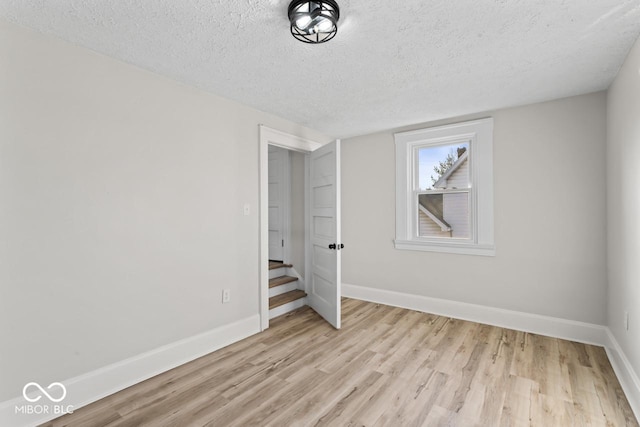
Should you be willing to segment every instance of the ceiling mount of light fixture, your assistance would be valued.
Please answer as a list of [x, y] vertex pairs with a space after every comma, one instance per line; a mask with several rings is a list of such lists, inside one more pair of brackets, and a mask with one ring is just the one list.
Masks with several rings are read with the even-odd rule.
[[294, 37], [302, 42], [316, 44], [326, 42], [334, 38], [337, 32], [337, 24], [339, 17], [339, 8], [337, 2], [333, 0], [293, 0], [290, 4], [288, 10], [288, 15], [290, 22], [291, 33]]

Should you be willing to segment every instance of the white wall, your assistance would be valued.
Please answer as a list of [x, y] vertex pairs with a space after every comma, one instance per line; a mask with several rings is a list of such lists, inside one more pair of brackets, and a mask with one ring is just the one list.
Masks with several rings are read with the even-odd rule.
[[[603, 92], [421, 125], [343, 140], [342, 162], [343, 276], [344, 283], [489, 306], [599, 324], [605, 322], [605, 140], [606, 96]], [[393, 243], [395, 236], [395, 164], [393, 132], [415, 129], [487, 116], [494, 117], [495, 236], [497, 255], [492, 257], [395, 250]]]
[[[607, 137], [607, 205], [608, 249], [608, 325], [637, 375], [640, 374], [640, 171], [640, 40], [632, 49], [617, 77], [608, 92]], [[624, 329], [623, 312], [629, 312], [629, 330]]]
[[[258, 225], [258, 123], [325, 143], [330, 138], [286, 121], [0, 20], [0, 259], [0, 401], [19, 396], [26, 381], [56, 382], [258, 313]], [[231, 288], [231, 303], [221, 305], [221, 289]], [[243, 216], [243, 203], [251, 203], [251, 215]]]

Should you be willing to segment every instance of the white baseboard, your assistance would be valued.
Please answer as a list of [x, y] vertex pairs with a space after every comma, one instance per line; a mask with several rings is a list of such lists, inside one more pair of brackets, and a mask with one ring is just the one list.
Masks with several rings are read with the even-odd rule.
[[460, 302], [359, 286], [342, 283], [342, 295], [348, 297], [450, 317], [512, 329], [584, 343], [603, 346], [606, 332], [604, 326], [558, 318]]
[[[74, 410], [157, 375], [260, 332], [260, 315], [255, 315], [189, 338], [178, 341], [99, 369], [61, 382], [67, 388], [67, 397], [57, 405], [72, 405]], [[59, 414], [31, 414], [15, 413], [15, 407], [30, 403], [21, 396], [14, 399], [0, 403], [0, 426], [31, 426], [46, 422], [59, 416]], [[50, 403], [43, 398], [38, 404]]]
[[609, 328], [606, 328], [605, 347], [608, 357], [636, 417], [640, 422], [640, 379]]
[[640, 420], [640, 379], [608, 327], [599, 325], [546, 316], [466, 303], [427, 297], [342, 283], [342, 296], [357, 299], [430, 313], [465, 320], [517, 330], [604, 347], [614, 370], [637, 419]]

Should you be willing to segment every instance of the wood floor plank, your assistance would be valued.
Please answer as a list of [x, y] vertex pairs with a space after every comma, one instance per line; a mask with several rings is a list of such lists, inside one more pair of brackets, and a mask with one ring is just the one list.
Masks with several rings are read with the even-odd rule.
[[118, 426], [302, 426], [315, 425], [338, 426], [612, 426], [639, 427], [603, 348], [351, 299], [343, 299], [343, 329], [336, 331], [307, 306], [273, 320], [266, 331], [169, 371], [45, 424], [49, 426]]
[[362, 398], [366, 398], [368, 390], [384, 375], [375, 371], [370, 371], [368, 375], [348, 389], [348, 392], [341, 397], [329, 410], [322, 415], [314, 425], [317, 426], [330, 426], [344, 424], [339, 422], [340, 417], [348, 413], [361, 402]]
[[308, 425], [317, 422], [322, 414], [328, 410], [347, 394], [351, 389], [352, 384], [356, 383], [368, 375], [368, 371], [360, 368], [375, 358], [376, 353], [369, 350], [365, 350], [355, 359], [341, 369], [329, 375], [326, 379], [323, 387], [318, 387], [306, 394], [304, 399], [300, 399], [291, 403], [288, 407], [286, 411], [282, 411], [273, 421], [273, 425], [287, 426], [295, 424], [300, 425]]
[[329, 377], [327, 373], [310, 368], [304, 368], [297, 373], [294, 377], [288, 379], [290, 386], [279, 393], [270, 396], [266, 396], [263, 402], [258, 406], [245, 414], [240, 416], [236, 421], [239, 425], [252, 426], [265, 425], [276, 425], [271, 421], [283, 412], [288, 411], [293, 403], [304, 399], [308, 392], [326, 383]]

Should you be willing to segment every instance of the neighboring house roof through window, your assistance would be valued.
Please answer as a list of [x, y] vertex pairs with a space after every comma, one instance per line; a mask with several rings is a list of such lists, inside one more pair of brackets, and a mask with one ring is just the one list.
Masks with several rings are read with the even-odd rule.
[[439, 178], [437, 182], [434, 183], [433, 188], [447, 188], [447, 179], [465, 162], [468, 158], [468, 150], [465, 150], [458, 158], [454, 164]]
[[419, 202], [420, 206], [426, 210], [425, 214], [429, 216], [444, 229], [449, 230], [451, 229], [450, 225], [444, 220], [443, 198], [443, 194], [420, 194], [419, 197]]

